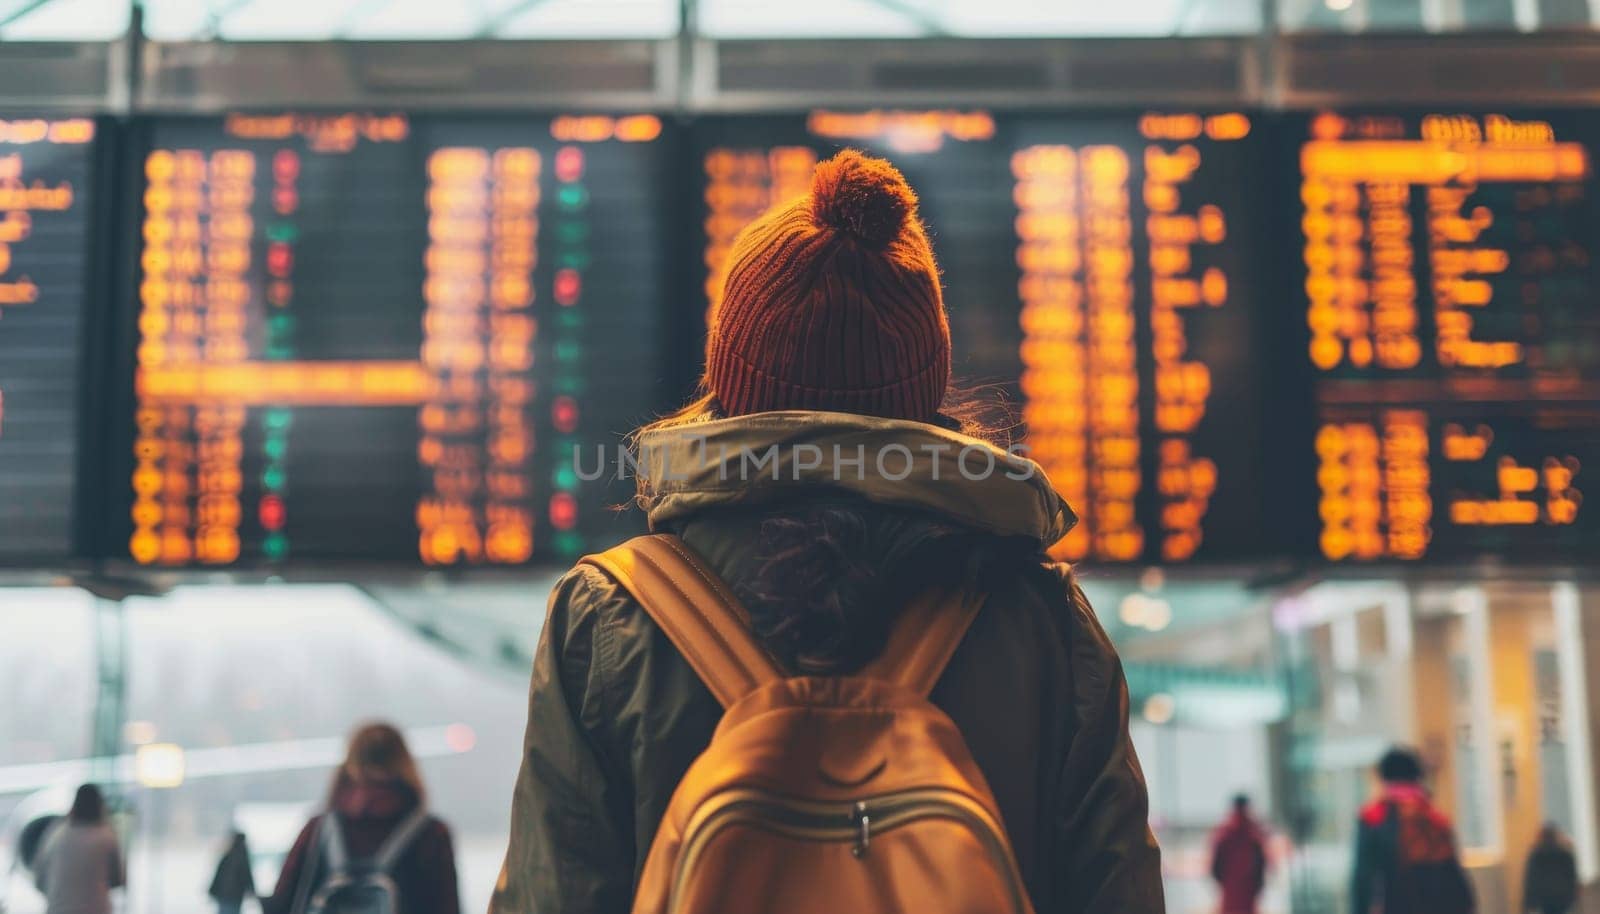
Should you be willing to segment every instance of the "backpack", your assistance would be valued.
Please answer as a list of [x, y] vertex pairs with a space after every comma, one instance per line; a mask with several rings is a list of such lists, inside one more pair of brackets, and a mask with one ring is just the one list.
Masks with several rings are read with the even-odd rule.
[[400, 908], [398, 889], [390, 875], [399, 857], [430, 819], [426, 810], [419, 807], [402, 820], [388, 836], [373, 856], [362, 860], [352, 860], [348, 853], [337, 815], [330, 811], [321, 818], [318, 828], [318, 840], [329, 874], [322, 886], [305, 901], [310, 880], [302, 880], [301, 901], [292, 910], [297, 914], [397, 914]]
[[873, 911], [914, 911], [918, 914], [1033, 914], [996, 802], [955, 724], [927, 697], [979, 609], [981, 594], [927, 593], [902, 610], [880, 657], [854, 676], [790, 678], [760, 645], [730, 590], [676, 536], [642, 536], [584, 561], [604, 570], [640, 602], [726, 711], [709, 744], [678, 784], [649, 851], [638, 885], [633, 914], [828, 914]]
[[1390, 802], [1388, 824], [1392, 824], [1395, 850], [1395, 865], [1391, 884], [1386, 896], [1386, 914], [1469, 914], [1475, 907], [1471, 886], [1456, 854], [1454, 835], [1448, 823], [1425, 806]]

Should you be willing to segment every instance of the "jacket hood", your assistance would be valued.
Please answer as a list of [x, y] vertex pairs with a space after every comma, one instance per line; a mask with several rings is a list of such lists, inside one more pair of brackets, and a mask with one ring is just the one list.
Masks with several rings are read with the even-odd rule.
[[652, 430], [641, 434], [636, 442], [641, 501], [653, 530], [711, 508], [782, 500], [823, 492], [856, 496], [875, 503], [930, 512], [977, 530], [998, 535], [1027, 537], [1047, 549], [1074, 526], [1077, 517], [1052, 487], [1041, 466], [1015, 448], [1010, 452], [982, 440], [924, 423], [830, 412], [776, 411]]

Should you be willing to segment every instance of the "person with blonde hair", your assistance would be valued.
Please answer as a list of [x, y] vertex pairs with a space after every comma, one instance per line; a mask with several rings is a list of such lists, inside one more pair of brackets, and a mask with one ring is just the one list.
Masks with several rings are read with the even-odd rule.
[[449, 828], [426, 811], [426, 794], [417, 766], [400, 730], [383, 722], [361, 726], [351, 738], [345, 760], [334, 772], [326, 811], [312, 818], [304, 827], [287, 856], [273, 896], [262, 901], [264, 914], [334, 914], [341, 909], [341, 894], [382, 892], [394, 896], [384, 900], [399, 914], [460, 914], [454, 853]]

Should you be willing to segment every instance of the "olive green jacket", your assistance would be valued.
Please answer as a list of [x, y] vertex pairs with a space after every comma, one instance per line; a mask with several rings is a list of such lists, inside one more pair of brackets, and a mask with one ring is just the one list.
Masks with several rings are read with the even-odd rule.
[[[725, 580], [736, 583], [753, 572], [761, 519], [787, 505], [830, 498], [871, 505], [874, 512], [921, 512], [1016, 544], [1015, 572], [1001, 576], [931, 696], [959, 727], [996, 797], [1037, 913], [1155, 914], [1164, 909], [1158, 849], [1147, 825], [1147, 793], [1128, 731], [1128, 696], [1120, 661], [1066, 566], [1042, 560], [1042, 550], [1067, 532], [1075, 519], [1033, 462], [934, 426], [829, 413], [781, 411], [647, 433], [639, 442], [642, 491], [652, 529], [676, 532]], [[722, 710], [643, 609], [600, 569], [580, 564], [554, 587], [534, 666], [524, 756], [513, 799], [511, 839], [491, 910], [497, 914], [617, 914], [628, 911], [639, 872], [676, 783], [709, 741]]]

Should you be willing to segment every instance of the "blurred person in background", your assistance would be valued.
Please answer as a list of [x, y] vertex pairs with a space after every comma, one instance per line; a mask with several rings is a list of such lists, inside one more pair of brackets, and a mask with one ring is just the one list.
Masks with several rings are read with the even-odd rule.
[[1527, 858], [1524, 876], [1524, 899], [1523, 910], [1529, 914], [1567, 914], [1577, 899], [1578, 879], [1576, 861], [1570, 842], [1556, 824], [1548, 823], [1542, 827], [1537, 841]]
[[[1076, 520], [1035, 463], [1031, 475], [960, 473], [957, 454], [1006, 447], [975, 418], [978, 404], [949, 390], [951, 340], [934, 256], [906, 179], [891, 164], [848, 149], [816, 167], [810, 192], [756, 220], [735, 241], [721, 299], [711, 319], [702, 397], [635, 434], [641, 501], [653, 532], [674, 534], [739, 598], [755, 639], [788, 675], [846, 676], [880, 655], [901, 607], [928, 588], [984, 593], [983, 604], [931, 692], [930, 702], [953, 720], [995, 800], [1027, 897], [1038, 914], [1156, 914], [1164, 909], [1158, 848], [1147, 824], [1147, 791], [1128, 731], [1128, 693], [1119, 660], [1067, 565], [1051, 562], [1045, 550], [1066, 536]], [[554, 588], [536, 656], [521, 772], [514, 794], [510, 842], [491, 912], [617, 914], [630, 910], [645, 861], [678, 783], [712, 739], [724, 709], [662, 630], [618, 580], [592, 564], [578, 564]], [[802, 443], [822, 463], [740, 476], [724, 462]], [[713, 428], [729, 448], [673, 444]]]
[[1411, 749], [1396, 747], [1387, 751], [1376, 766], [1380, 794], [1363, 809], [1359, 818], [1351, 894], [1352, 914], [1469, 914], [1475, 906], [1470, 883], [1460, 861], [1453, 827], [1448, 817], [1434, 806], [1423, 783], [1424, 771], [1420, 757]]
[[1265, 884], [1268, 862], [1265, 832], [1251, 814], [1249, 796], [1241, 794], [1234, 797], [1230, 817], [1213, 833], [1210, 871], [1220, 890], [1221, 895], [1220, 914], [1255, 914], [1259, 897]]
[[263, 914], [304, 914], [334, 880], [346, 881], [356, 870], [341, 872], [330, 858], [330, 836], [335, 827], [350, 860], [360, 865], [377, 857], [381, 850], [393, 848], [397, 854], [385, 874], [398, 896], [398, 914], [460, 914], [455, 858], [449, 827], [426, 812], [425, 792], [417, 766], [399, 730], [389, 724], [375, 723], [360, 727], [351, 738], [346, 759], [334, 774], [327, 811], [309, 820], [288, 853], [273, 896], [262, 900]]
[[219, 863], [209, 890], [210, 897], [216, 901], [218, 914], [239, 914], [246, 897], [256, 894], [247, 840], [244, 832], [236, 831], [231, 836], [228, 847]]
[[46, 898], [46, 914], [111, 914], [111, 891], [125, 885], [125, 869], [119, 842], [108, 819], [104, 795], [96, 785], [86, 784], [79, 788], [67, 817], [55, 826], [46, 838], [34, 861], [35, 883]]

